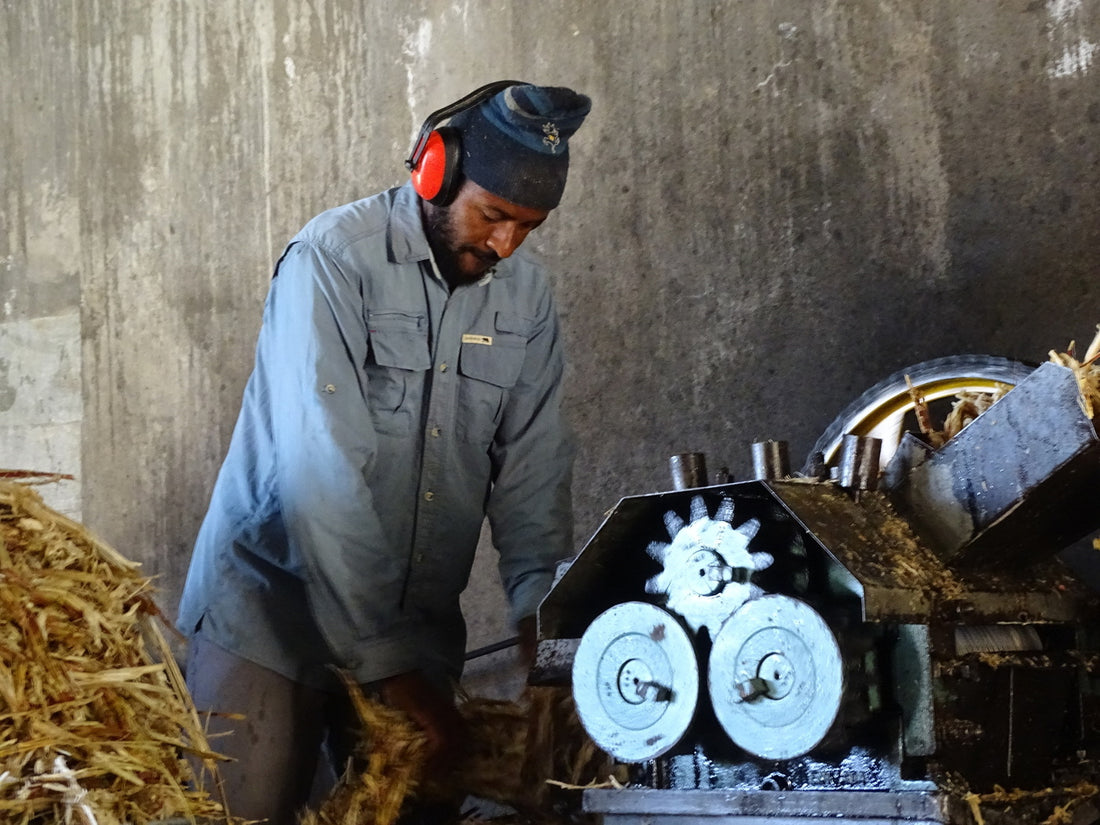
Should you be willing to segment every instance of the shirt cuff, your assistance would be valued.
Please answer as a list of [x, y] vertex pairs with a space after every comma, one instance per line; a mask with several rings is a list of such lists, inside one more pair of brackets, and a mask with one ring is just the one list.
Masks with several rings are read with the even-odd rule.
[[356, 646], [356, 654], [345, 661], [344, 666], [358, 683], [365, 684], [376, 682], [391, 676], [424, 668], [426, 664], [423, 658], [423, 640], [410, 634], [370, 641]]
[[536, 615], [539, 604], [548, 592], [553, 581], [553, 573], [548, 571], [528, 574], [514, 586], [511, 595], [511, 618], [514, 626], [518, 626], [519, 621], [526, 617]]

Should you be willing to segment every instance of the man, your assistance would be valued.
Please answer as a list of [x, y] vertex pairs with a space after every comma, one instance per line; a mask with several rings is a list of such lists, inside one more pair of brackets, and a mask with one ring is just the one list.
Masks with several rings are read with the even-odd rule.
[[571, 441], [560, 411], [563, 359], [558, 321], [544, 271], [516, 249], [559, 203], [568, 171], [568, 141], [590, 109], [589, 98], [564, 88], [515, 85], [455, 114], [448, 125], [461, 139], [459, 187], [450, 204], [434, 205], [409, 184], [320, 214], [292, 240], [276, 267], [241, 413], [196, 544], [180, 607], [179, 625], [192, 639], [186, 678], [198, 708], [246, 715], [243, 721], [214, 720], [234, 734], [214, 740], [214, 748], [235, 759], [221, 768], [232, 815], [290, 823], [307, 797], [323, 739], [339, 739], [346, 721], [344, 699], [332, 668], [342, 668], [386, 702], [409, 713], [428, 735], [431, 753], [441, 766], [453, 759], [464, 738], [450, 688], [461, 672], [466, 637], [458, 597], [466, 585], [482, 522], [488, 515], [504, 584], [528, 657], [535, 641], [533, 615], [551, 580], [555, 562], [571, 554]]

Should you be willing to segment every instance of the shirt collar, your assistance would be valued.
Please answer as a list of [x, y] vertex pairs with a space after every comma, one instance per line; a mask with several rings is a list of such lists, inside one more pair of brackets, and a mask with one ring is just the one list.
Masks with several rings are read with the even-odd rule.
[[[441, 284], [450, 289], [438, 266], [435, 256], [429, 245], [429, 259], [433, 277]], [[491, 282], [496, 274], [496, 266], [488, 270], [483, 277], [473, 284], [475, 286], [486, 286]]]
[[415, 192], [410, 181], [393, 191], [393, 203], [389, 216], [387, 230], [387, 246], [390, 259], [393, 263], [405, 263], [422, 261], [431, 258], [430, 248], [425, 234], [421, 217], [419, 198]]

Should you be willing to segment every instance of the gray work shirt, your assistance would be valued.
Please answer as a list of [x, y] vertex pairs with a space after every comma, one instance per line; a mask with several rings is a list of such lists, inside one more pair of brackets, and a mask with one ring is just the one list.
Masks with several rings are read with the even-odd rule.
[[362, 683], [413, 669], [457, 677], [464, 657], [465, 629], [459, 606], [486, 513], [499, 556], [500, 573], [515, 620], [533, 614], [552, 579], [555, 562], [570, 555], [572, 440], [560, 411], [563, 358], [557, 315], [543, 269], [521, 252], [501, 262], [480, 282], [450, 291], [434, 270], [414, 191], [409, 184], [320, 214], [292, 240], [276, 268], [238, 421], [195, 547], [180, 607], [179, 625], [189, 635], [199, 625], [214, 644], [305, 684], [329, 685], [331, 663], [349, 670]]

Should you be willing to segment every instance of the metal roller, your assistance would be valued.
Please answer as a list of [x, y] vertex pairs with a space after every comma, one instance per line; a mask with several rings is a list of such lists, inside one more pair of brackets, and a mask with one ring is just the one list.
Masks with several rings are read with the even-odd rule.
[[688, 633], [674, 616], [660, 608], [642, 601], [617, 604], [596, 618], [582, 636], [573, 664], [572, 679], [573, 695], [580, 720], [594, 743], [622, 762], [642, 762], [663, 754], [678, 743], [691, 725], [698, 702], [699, 672], [695, 651]]
[[960, 626], [955, 629], [956, 654], [1011, 652], [1032, 652], [1044, 650], [1038, 633], [1034, 626], [1026, 625], [996, 625], [994, 626]]
[[823, 739], [837, 716], [844, 690], [844, 666], [836, 638], [819, 614], [802, 601], [781, 595], [767, 595], [742, 605], [724, 625], [715, 639], [711, 653], [708, 677], [709, 694], [718, 720], [733, 742], [750, 753], [768, 760], [788, 759], [807, 753]]

